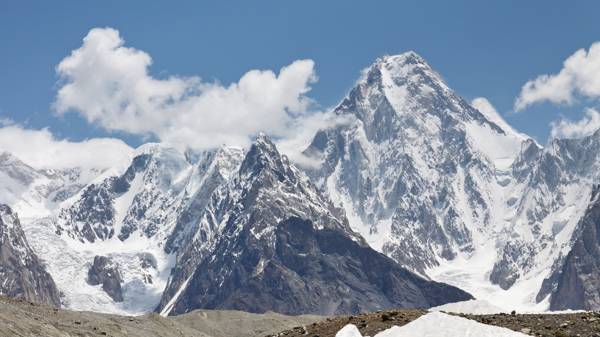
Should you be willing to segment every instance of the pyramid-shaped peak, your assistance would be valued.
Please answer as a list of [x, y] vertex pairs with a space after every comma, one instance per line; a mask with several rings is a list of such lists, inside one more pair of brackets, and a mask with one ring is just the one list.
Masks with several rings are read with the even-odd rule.
[[420, 87], [425, 85], [425, 91], [431, 91], [431, 89], [440, 93], [445, 93], [449, 91], [448, 87], [445, 83], [441, 75], [432, 68], [423, 57], [413, 51], [408, 51], [401, 54], [393, 55], [387, 55], [380, 57], [369, 67], [363, 73], [363, 77], [359, 80], [358, 85], [363, 86], [362, 90], [373, 87], [386, 86], [409, 86], [412, 90], [411, 95], [417, 95]]
[[240, 169], [240, 174], [246, 176], [275, 175], [279, 181], [287, 180], [296, 180], [296, 173], [291, 167], [289, 162], [286, 156], [280, 154], [270, 137], [262, 133], [260, 133], [246, 154], [246, 156], [242, 162]]
[[376, 62], [377, 68], [380, 72], [389, 74], [390, 77], [396, 79], [403, 79], [400, 81], [417, 82], [423, 82], [423, 81], [445, 86], [441, 76], [429, 65], [425, 59], [413, 51], [409, 51], [398, 55], [386, 56], [382, 57]]
[[281, 156], [275, 145], [269, 136], [262, 132], [257, 135], [248, 153], [254, 152], [259, 153], [263, 156], [277, 158]]
[[428, 66], [427, 61], [417, 53], [411, 50], [400, 54], [394, 55], [387, 55], [382, 58], [383, 61], [387, 63], [413, 64], [420, 64]]

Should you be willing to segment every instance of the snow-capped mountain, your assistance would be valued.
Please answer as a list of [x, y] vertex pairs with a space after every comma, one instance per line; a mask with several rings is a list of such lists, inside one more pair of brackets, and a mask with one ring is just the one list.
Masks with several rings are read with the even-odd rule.
[[163, 314], [177, 314], [200, 308], [221, 308], [260, 312], [271, 310], [290, 314], [313, 313], [321, 314], [350, 313], [392, 307], [425, 307], [471, 297], [466, 293], [453, 287], [423, 279], [402, 268], [390, 259], [370, 248], [362, 237], [351, 231], [342, 210], [336, 208], [318, 191], [305, 174], [294, 167], [266, 136], [260, 135], [247, 154], [234, 178], [213, 194], [191, 245], [180, 260], [181, 265], [173, 275], [159, 308]]
[[130, 166], [118, 174], [104, 173], [94, 179], [77, 194], [65, 202], [53, 217], [47, 217], [32, 222], [25, 227], [28, 236], [34, 238], [32, 245], [45, 261], [59, 288], [64, 294], [65, 306], [72, 309], [124, 313], [128, 314], [152, 311], [158, 303], [175, 262], [178, 250], [195, 231], [199, 221], [199, 209], [203, 209], [214, 189], [229, 178], [231, 171], [238, 167], [244, 153], [241, 149], [230, 148], [208, 151], [198, 154], [195, 162], [191, 163], [183, 152], [162, 144], [147, 144], [136, 150]]
[[424, 279], [448, 283], [506, 309], [598, 308], [594, 284], [600, 277], [588, 236], [593, 234], [596, 199], [592, 189], [600, 180], [600, 131], [581, 139], [555, 139], [544, 147], [512, 129], [498, 114], [479, 111], [451, 90], [442, 78], [418, 55], [412, 52], [378, 59], [332, 113], [339, 122], [317, 133], [304, 153], [313, 165], [297, 168], [262, 134], [249, 150], [227, 147], [199, 152], [182, 152], [165, 144], [147, 144], [137, 149], [129, 166], [123, 168], [43, 170], [35, 169], [6, 152], [0, 155], [0, 200], [19, 212], [27, 240], [56, 283], [66, 308], [133, 314], [157, 310], [167, 313], [180, 313], [197, 307], [234, 308], [257, 311], [333, 313], [373, 309], [388, 306], [427, 306], [468, 296], [460, 290]]
[[33, 302], [56, 306], [60, 306], [60, 300], [59, 293], [52, 278], [45, 269], [43, 265], [29, 245], [21, 226], [18, 216], [10, 207], [0, 203], [0, 295], [22, 298]]
[[511, 128], [500, 116], [482, 113], [451, 91], [438, 74], [417, 54], [410, 52], [400, 55], [383, 57], [374, 63], [333, 113], [351, 121], [319, 132], [304, 153], [321, 164], [307, 169], [315, 182], [346, 209], [352, 227], [363, 235], [371, 245], [409, 268], [434, 279], [459, 286], [475, 295], [507, 307], [548, 308], [548, 294], [557, 286], [551, 276], [559, 269], [572, 244], [572, 235], [587, 206], [593, 182], [598, 180], [598, 135], [581, 140], [554, 140], [545, 148]]
[[366, 75], [333, 112], [339, 116], [350, 116], [352, 121], [318, 133], [305, 153], [321, 163], [320, 167], [310, 171], [311, 177], [335, 199], [343, 204], [350, 218], [352, 226], [364, 235], [372, 245], [408, 267], [422, 273], [428, 269], [439, 265], [441, 260], [453, 260], [459, 253], [472, 253], [483, 239], [495, 235], [495, 223], [504, 216], [504, 207], [498, 209], [496, 205], [506, 203], [506, 190], [510, 177], [510, 166], [526, 139], [509, 128], [503, 128], [451, 91], [436, 72], [417, 54], [410, 52], [405, 54], [381, 58], [366, 71]]

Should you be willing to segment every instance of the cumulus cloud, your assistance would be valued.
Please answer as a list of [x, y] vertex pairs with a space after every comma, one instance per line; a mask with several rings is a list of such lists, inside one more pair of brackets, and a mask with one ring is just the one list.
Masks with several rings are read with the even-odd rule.
[[600, 114], [596, 109], [588, 108], [585, 113], [585, 116], [581, 119], [577, 121], [572, 121], [564, 118], [551, 123], [551, 138], [581, 138], [592, 134], [600, 128]]
[[595, 42], [588, 50], [580, 49], [566, 59], [563, 64], [563, 68], [556, 74], [547, 74], [538, 76], [537, 78], [529, 81], [523, 86], [520, 94], [515, 102], [515, 110], [520, 111], [533, 104], [546, 101], [557, 104], [569, 104], [573, 103], [575, 95], [580, 95], [595, 99], [600, 97], [600, 42]]
[[108, 130], [117, 130], [140, 135], [154, 135], [162, 141], [194, 148], [205, 148], [223, 145], [247, 145], [253, 136], [262, 131], [276, 137], [284, 137], [292, 132], [298, 120], [306, 117], [311, 101], [306, 95], [316, 78], [313, 60], [298, 60], [281, 69], [278, 74], [269, 70], [252, 70], [243, 75], [238, 82], [227, 85], [203, 81], [197, 77], [179, 77], [155, 78], [148, 72], [153, 59], [143, 51], [125, 46], [125, 42], [117, 30], [110, 28], [93, 28], [84, 39], [82, 46], [61, 61], [56, 69], [62, 83], [55, 99], [55, 109], [60, 115], [72, 111], [79, 113], [90, 123], [95, 123]]
[[28, 129], [6, 120], [0, 123], [0, 152], [8, 152], [35, 168], [42, 169], [58, 169], [75, 167], [104, 169], [128, 162], [133, 154], [133, 149], [120, 140], [112, 138], [97, 138], [76, 142], [55, 138], [48, 129]]

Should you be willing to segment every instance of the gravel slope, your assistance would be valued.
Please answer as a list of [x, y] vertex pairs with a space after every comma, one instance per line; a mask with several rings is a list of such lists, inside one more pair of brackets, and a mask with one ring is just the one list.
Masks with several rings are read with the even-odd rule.
[[316, 316], [286, 316], [272, 313], [260, 314], [254, 314], [232, 311], [195, 311], [181, 316], [165, 318], [157, 314], [132, 317], [103, 314], [88, 312], [78, 312], [58, 309], [29, 302], [0, 296], [0, 337], [31, 337], [35, 336], [54, 337], [88, 336], [139, 337], [224, 337], [249, 337], [262, 336], [295, 327], [310, 324], [320, 318]]

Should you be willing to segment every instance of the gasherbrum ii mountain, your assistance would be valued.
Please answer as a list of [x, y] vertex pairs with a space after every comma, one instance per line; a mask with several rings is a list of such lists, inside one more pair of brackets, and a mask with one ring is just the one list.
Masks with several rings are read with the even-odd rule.
[[[223, 308], [257, 312], [274, 311], [290, 314], [313, 313], [322, 314], [351, 313], [393, 307], [429, 307], [437, 304], [471, 298], [468, 294], [454, 287], [426, 280], [410, 272], [368, 246], [362, 237], [352, 232], [342, 211], [336, 208], [315, 188], [306, 175], [296, 169], [265, 135], [260, 135], [248, 152], [237, 174], [229, 183], [224, 185], [213, 195], [201, 222], [201, 228], [181, 260], [184, 266], [173, 276], [161, 303], [162, 312], [176, 314], [199, 308]], [[188, 267], [191, 260], [195, 262], [193, 268]]]
[[10, 207], [0, 203], [0, 295], [22, 298], [31, 301], [56, 306], [60, 306], [60, 302], [59, 293], [52, 278], [47, 272], [39, 259], [30, 247], [23, 231], [17, 215]]
[[[47, 303], [60, 304], [72, 309], [134, 314], [156, 310], [166, 315], [185, 312], [195, 308], [232, 308], [258, 312], [273, 310], [285, 313], [341, 313], [389, 307], [425, 307], [471, 297], [468, 293], [508, 309], [600, 309], [597, 228], [598, 195], [593, 187], [600, 183], [600, 131], [581, 139], [552, 139], [545, 147], [512, 129], [498, 114], [478, 110], [450, 89], [443, 79], [416, 53], [382, 57], [372, 64], [331, 115], [335, 123], [317, 132], [303, 153], [308, 159], [294, 165], [262, 134], [249, 149], [226, 147], [211, 150], [183, 152], [166, 144], [147, 144], [140, 147], [124, 167], [54, 170], [36, 169], [7, 153], [0, 154], [0, 201], [12, 207], [22, 220], [22, 233], [3, 242], [0, 263], [26, 276], [19, 289], [45, 284]], [[35, 264], [15, 263], [12, 257], [25, 251]], [[57, 289], [44, 282], [43, 265], [54, 281]], [[31, 248], [9, 248], [26, 239]]]

